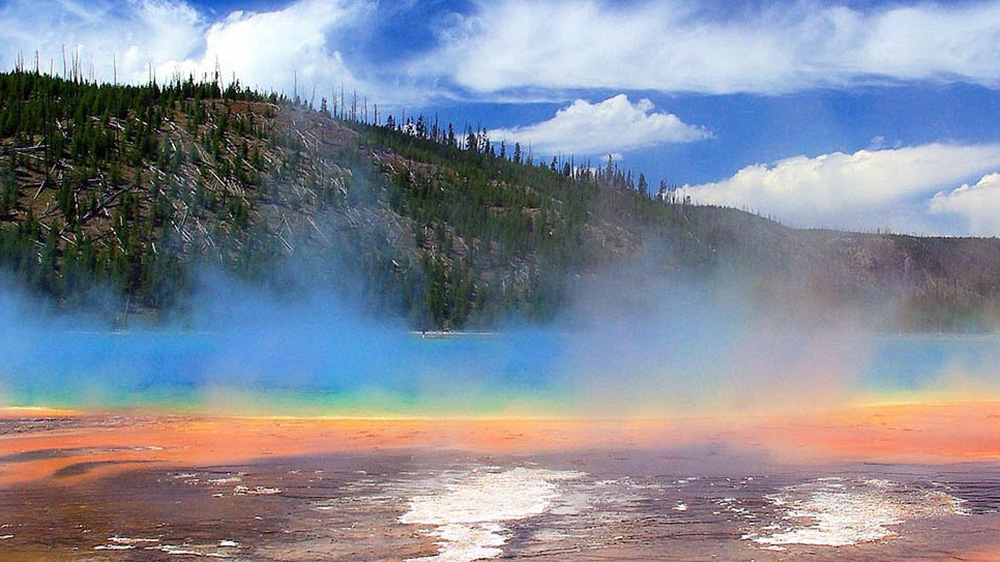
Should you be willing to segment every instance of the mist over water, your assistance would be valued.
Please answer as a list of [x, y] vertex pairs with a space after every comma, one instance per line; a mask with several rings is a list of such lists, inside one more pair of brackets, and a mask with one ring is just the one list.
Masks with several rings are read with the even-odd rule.
[[333, 292], [312, 288], [280, 297], [221, 275], [212, 275], [192, 302], [190, 315], [161, 327], [133, 327], [118, 331], [86, 314], [58, 314], [9, 287], [0, 294], [0, 406], [57, 406], [87, 408], [145, 408], [212, 413], [407, 416], [581, 415], [592, 416], [651, 415], [710, 412], [750, 413], [834, 405], [866, 393], [937, 392], [971, 388], [996, 392], [996, 368], [990, 360], [1000, 352], [998, 337], [883, 336], [862, 329], [847, 315], [814, 322], [806, 315], [788, 315], [762, 310], [740, 283], [726, 281], [698, 285], [676, 281], [636, 285], [606, 275], [578, 286], [571, 305], [551, 326], [513, 325], [494, 333], [423, 337], [401, 321], [374, 319]]
[[411, 332], [404, 322], [373, 319], [329, 292], [315, 291], [281, 299], [231, 279], [215, 276], [208, 288], [194, 300], [189, 317], [161, 327], [134, 327], [118, 331], [92, 316], [40, 313], [35, 301], [10, 289], [0, 296], [0, 353], [5, 359], [0, 367], [0, 405], [21, 405], [100, 407], [157, 406], [236, 413], [391, 414], [412, 413], [496, 413], [522, 398], [533, 400], [544, 394], [556, 371], [554, 361], [561, 356], [561, 342], [544, 331], [524, 329], [497, 336], [426, 338]]

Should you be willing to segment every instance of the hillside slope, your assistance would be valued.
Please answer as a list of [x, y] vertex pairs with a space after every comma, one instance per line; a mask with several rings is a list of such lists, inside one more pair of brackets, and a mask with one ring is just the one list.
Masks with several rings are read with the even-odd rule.
[[[747, 283], [768, 302], [779, 303], [791, 292], [815, 297], [831, 308], [891, 300], [902, 303], [891, 325], [914, 329], [993, 328], [999, 316], [1000, 241], [993, 239], [951, 239], [797, 230], [733, 209], [697, 206], [650, 196], [643, 179], [612, 166], [601, 169], [564, 162], [535, 163], [517, 147], [498, 147], [482, 133], [467, 128], [458, 139], [454, 127], [422, 120], [375, 125], [311, 110], [286, 99], [190, 80], [165, 86], [119, 87], [71, 82], [32, 73], [0, 73], [0, 264], [22, 284], [65, 307], [98, 305], [147, 316], [186, 310], [202, 268], [218, 268], [281, 292], [297, 286], [328, 286], [356, 297], [372, 314], [405, 316], [416, 328], [484, 327], [518, 315], [542, 321], [559, 314], [574, 283], [628, 263], [643, 263], [629, 272], [646, 280], [683, 278], [698, 281], [723, 271]], [[125, 295], [122, 301], [108, 300], [107, 294]]]

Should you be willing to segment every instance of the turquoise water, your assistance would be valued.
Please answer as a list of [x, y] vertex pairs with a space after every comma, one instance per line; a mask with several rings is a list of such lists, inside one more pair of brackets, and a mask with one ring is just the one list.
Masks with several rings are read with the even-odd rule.
[[421, 410], [494, 410], [521, 396], [532, 398], [548, 393], [556, 369], [554, 362], [561, 354], [559, 342], [540, 333], [521, 332], [516, 335], [433, 338], [402, 332], [354, 330], [348, 332], [323, 330], [311, 334], [268, 332], [189, 333], [170, 331], [106, 332], [59, 331], [0, 340], [0, 354], [7, 358], [0, 367], [0, 404], [23, 406], [193, 406], [232, 399], [233, 406], [254, 407], [248, 401], [284, 412], [310, 407], [369, 413]]
[[[505, 334], [432, 338], [384, 328], [355, 326], [346, 331], [306, 326], [299, 330], [231, 330], [221, 333], [162, 331], [114, 332], [59, 330], [8, 331], [0, 341], [0, 404], [18, 406], [219, 408], [284, 413], [366, 414], [429, 413], [499, 413], [517, 405], [554, 412], [581, 398], [596, 403], [615, 400], [616, 385], [644, 388], [639, 395], [681, 389], [688, 395], [711, 393], [723, 375], [696, 375], [720, 353], [719, 349], [616, 343], [605, 349], [589, 340], [541, 330], [524, 330]], [[883, 393], [947, 390], [955, 373], [983, 388], [1000, 390], [1000, 336], [893, 336], [879, 335], [868, 341], [869, 352], [848, 378], [855, 391]], [[766, 376], [767, 360], [757, 360], [755, 377]], [[724, 368], [727, 377], [741, 377], [740, 364]], [[684, 378], [667, 373], [673, 365], [683, 365]], [[666, 377], [656, 384], [642, 385], [657, 377]], [[593, 384], [606, 370], [608, 380]], [[588, 372], [585, 380], [577, 379], [578, 372]]]
[[932, 390], [954, 383], [953, 375], [984, 389], [1000, 389], [1000, 335], [901, 335], [879, 337], [876, 341], [876, 353], [869, 369], [865, 372], [861, 382], [863, 388], [878, 391], [915, 391]]

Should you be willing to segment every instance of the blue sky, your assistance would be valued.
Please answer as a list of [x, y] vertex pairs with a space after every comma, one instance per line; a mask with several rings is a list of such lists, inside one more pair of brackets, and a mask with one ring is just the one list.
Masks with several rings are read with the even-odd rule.
[[356, 89], [393, 113], [440, 115], [441, 119], [487, 127], [495, 140], [530, 142], [539, 157], [561, 152], [597, 162], [612, 154], [628, 167], [679, 186], [697, 201], [747, 207], [796, 226], [900, 231], [927, 234], [996, 236], [1000, 229], [1000, 1], [878, 2], [804, 0], [771, 2], [544, 0], [438, 1], [310, 0], [1, 0], [0, 5], [0, 66], [10, 67], [18, 52], [59, 61], [63, 45], [78, 50], [100, 78], [110, 80], [112, 53], [117, 60], [120, 80], [145, 81], [151, 66], [159, 76], [211, 72], [217, 61], [224, 73], [261, 88], [291, 92], [294, 74], [307, 95], [315, 85], [318, 98], [340, 88]]

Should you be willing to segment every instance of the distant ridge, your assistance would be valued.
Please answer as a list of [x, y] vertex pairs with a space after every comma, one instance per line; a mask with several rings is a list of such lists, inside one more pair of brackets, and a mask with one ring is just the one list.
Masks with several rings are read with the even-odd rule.
[[405, 318], [414, 329], [490, 329], [513, 319], [545, 321], [560, 315], [576, 285], [609, 272], [637, 291], [665, 279], [702, 283], [725, 274], [769, 306], [792, 306], [799, 294], [833, 312], [848, 307], [870, 312], [875, 304], [894, 303], [892, 318], [870, 318], [884, 328], [910, 330], [980, 330], [996, 328], [1000, 313], [1000, 240], [920, 237], [794, 229], [736, 209], [700, 206], [673, 199], [663, 185], [657, 197], [642, 175], [615, 167], [556, 160], [538, 163], [523, 147], [492, 143], [485, 132], [411, 117], [402, 123], [374, 111], [328, 107], [326, 100], [315, 110], [294, 101], [212, 81], [176, 80], [168, 85], [112, 86], [19, 71], [0, 74], [0, 264], [19, 284], [62, 308], [103, 307], [116, 316], [156, 320], [186, 313], [203, 278], [197, 272], [214, 268], [274, 291], [294, 293], [293, 287], [329, 286], [360, 302], [373, 315]]

